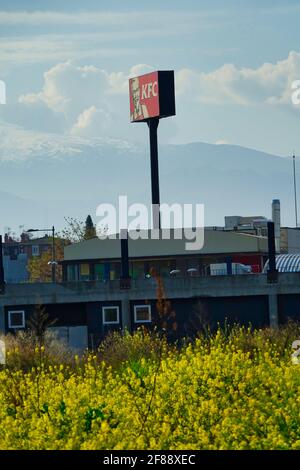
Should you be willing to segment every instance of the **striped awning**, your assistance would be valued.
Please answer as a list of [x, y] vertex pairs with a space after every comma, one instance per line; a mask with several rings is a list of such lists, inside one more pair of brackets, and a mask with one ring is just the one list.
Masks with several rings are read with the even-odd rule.
[[[276, 255], [276, 269], [280, 272], [300, 272], [300, 254], [279, 254], [281, 255]], [[264, 267], [263, 272], [266, 273], [269, 267], [269, 260], [267, 260]]]

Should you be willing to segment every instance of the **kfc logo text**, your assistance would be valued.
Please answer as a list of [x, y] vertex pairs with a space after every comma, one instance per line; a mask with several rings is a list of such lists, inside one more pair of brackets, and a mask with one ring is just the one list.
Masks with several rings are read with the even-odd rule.
[[159, 82], [155, 81], [152, 83], [147, 83], [143, 85], [142, 86], [142, 94], [141, 99], [148, 99], [152, 97], [156, 97], [158, 94], [158, 83]]

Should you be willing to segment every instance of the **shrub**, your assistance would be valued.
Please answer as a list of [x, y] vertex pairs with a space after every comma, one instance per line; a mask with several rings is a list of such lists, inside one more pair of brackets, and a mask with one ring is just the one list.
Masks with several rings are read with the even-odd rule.
[[6, 351], [6, 366], [11, 369], [28, 371], [33, 367], [38, 367], [42, 361], [45, 366], [59, 364], [66, 364], [70, 365], [74, 364], [74, 354], [71, 349], [66, 346], [64, 342], [58, 340], [55, 334], [49, 330], [45, 333], [42, 346], [40, 342], [40, 337], [30, 330], [23, 331], [19, 331], [15, 334], [9, 334], [1, 338], [5, 341]]
[[156, 330], [152, 331], [140, 326], [132, 335], [127, 331], [123, 332], [110, 332], [101, 343], [98, 352], [98, 358], [115, 369], [117, 369], [126, 362], [134, 363], [139, 361], [143, 358], [146, 360], [157, 361], [159, 357], [162, 348], [164, 353], [170, 348], [167, 343], [163, 335]]

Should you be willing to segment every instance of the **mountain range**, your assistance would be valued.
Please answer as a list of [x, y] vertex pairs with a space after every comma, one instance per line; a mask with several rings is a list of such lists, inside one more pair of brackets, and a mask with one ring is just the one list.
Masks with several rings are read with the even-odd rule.
[[[20, 145], [0, 145], [0, 233], [10, 226], [17, 233], [21, 225], [29, 228], [55, 225], [60, 230], [64, 225], [64, 217], [76, 217], [83, 220], [89, 213], [97, 223], [95, 212], [98, 204], [106, 202], [116, 203], [118, 195], [127, 195], [129, 202], [151, 203], [150, 162], [148, 147], [114, 139], [86, 139], [51, 135], [51, 140], [30, 140], [24, 144], [20, 135]], [[270, 218], [272, 198], [280, 199], [282, 212], [282, 225], [294, 225], [293, 175], [291, 159], [269, 154], [256, 150], [228, 144], [219, 145], [195, 142], [188, 144], [159, 146], [160, 184], [161, 202], [174, 203], [205, 203], [205, 225], [223, 225], [225, 215], [264, 215]], [[297, 168], [297, 179], [300, 175], [300, 169]]]

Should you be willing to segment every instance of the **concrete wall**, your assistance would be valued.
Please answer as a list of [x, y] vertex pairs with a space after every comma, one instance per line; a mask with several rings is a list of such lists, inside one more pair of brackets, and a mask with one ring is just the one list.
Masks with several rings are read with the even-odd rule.
[[186, 300], [178, 299], [171, 301], [172, 307], [176, 313], [176, 319], [178, 322], [178, 328], [186, 334], [195, 330], [202, 330], [208, 327], [214, 331], [218, 325], [224, 326], [225, 322], [231, 324], [238, 323], [246, 326], [251, 325], [258, 328], [269, 325], [268, 306], [268, 297], [266, 296], [248, 296], [226, 297], [211, 298], [207, 297], [200, 297]]
[[[151, 298], [156, 298], [156, 283], [154, 278], [144, 280], [140, 279], [133, 281], [130, 291], [120, 290], [120, 284], [118, 280], [105, 282], [97, 281], [53, 284], [45, 283], [12, 284], [6, 286], [6, 294], [0, 296], [0, 305], [40, 304], [89, 302], [123, 300], [124, 296], [128, 296], [129, 300]], [[168, 297], [172, 298], [209, 297], [227, 297], [261, 295], [267, 295], [274, 290], [278, 293], [300, 293], [300, 273], [280, 273], [278, 285], [268, 284], [266, 274], [200, 277], [165, 279], [164, 286]]]
[[[250, 322], [254, 326], [263, 326], [270, 323], [274, 326], [290, 317], [300, 320], [300, 273], [279, 273], [277, 284], [269, 284], [265, 274], [233, 276], [221, 276], [202, 278], [167, 279], [164, 286], [166, 294], [176, 314], [179, 332], [189, 332], [192, 324], [209, 321], [212, 327], [226, 318], [231, 322], [238, 322], [246, 325]], [[25, 309], [27, 319], [32, 313], [36, 305], [45, 305], [51, 319], [58, 318], [57, 326], [71, 326], [88, 325], [89, 341], [97, 342], [109, 329], [134, 328], [133, 315], [134, 305], [150, 303], [154, 320], [156, 314], [156, 284], [154, 279], [133, 281], [131, 290], [120, 290], [119, 281], [101, 282], [89, 282], [58, 284], [31, 284], [7, 285], [5, 294], [0, 296], [0, 330], [7, 330], [7, 313], [9, 309]], [[120, 324], [108, 327], [102, 324], [102, 309], [103, 305], [119, 305]]]
[[288, 253], [300, 253], [300, 229], [287, 229], [288, 235]]
[[[95, 347], [106, 334], [110, 331], [119, 331], [123, 328], [122, 311], [122, 305], [121, 301], [107, 302], [109, 301], [100, 301], [98, 302], [93, 302], [86, 304], [87, 318], [89, 347]], [[102, 308], [105, 306], [119, 306], [119, 324], [113, 324], [107, 325], [103, 324], [102, 319]]]
[[278, 314], [280, 323], [284, 323], [290, 319], [295, 320], [300, 320], [300, 294], [284, 294], [278, 296]]
[[30, 304], [7, 304], [4, 308], [4, 322], [5, 330], [8, 331], [8, 311], [23, 310], [25, 313], [25, 323], [27, 328], [29, 326], [28, 321], [34, 314], [35, 309], [42, 305], [45, 306], [45, 310], [48, 315], [49, 322], [54, 322], [53, 326], [57, 327], [64, 326], [73, 326], [86, 325], [87, 323], [86, 308], [85, 303], [59, 303], [53, 304], [45, 302], [46, 303]]

